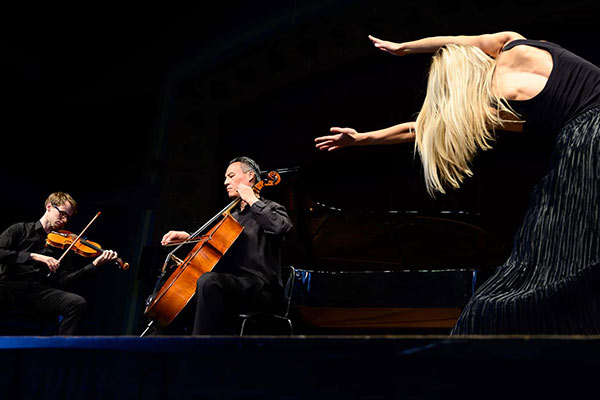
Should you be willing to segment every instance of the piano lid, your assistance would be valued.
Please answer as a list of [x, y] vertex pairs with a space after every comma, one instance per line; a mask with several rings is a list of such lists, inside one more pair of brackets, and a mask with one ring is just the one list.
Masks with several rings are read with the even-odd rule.
[[477, 214], [458, 211], [442, 211], [425, 213], [420, 211], [345, 211], [336, 207], [308, 200], [306, 210], [314, 268], [325, 270], [381, 270], [454, 269], [458, 268], [479, 269], [494, 268], [503, 263], [509, 254], [510, 246], [500, 241], [481, 227], [481, 217]]

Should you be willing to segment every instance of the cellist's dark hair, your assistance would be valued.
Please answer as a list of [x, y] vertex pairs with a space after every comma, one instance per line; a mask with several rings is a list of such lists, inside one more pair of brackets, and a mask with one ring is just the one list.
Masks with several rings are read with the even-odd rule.
[[259, 165], [255, 161], [248, 157], [244, 156], [240, 156], [235, 158], [230, 161], [228, 165], [238, 162], [242, 165], [242, 171], [245, 172], [251, 171], [255, 173], [254, 184], [261, 180], [261, 175]]

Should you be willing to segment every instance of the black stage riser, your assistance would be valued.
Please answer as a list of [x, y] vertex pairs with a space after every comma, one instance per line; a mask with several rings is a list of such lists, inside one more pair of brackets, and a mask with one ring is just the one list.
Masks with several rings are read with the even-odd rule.
[[4, 393], [11, 393], [10, 399], [193, 399], [200, 398], [239, 399], [310, 399], [355, 398], [378, 399], [398, 398], [415, 399], [431, 398], [439, 399], [540, 398], [562, 396], [577, 398], [595, 389], [597, 371], [600, 364], [600, 341], [596, 338], [524, 338], [368, 337], [253, 337], [247, 338], [225, 337], [190, 338], [186, 337], [164, 337], [138, 338], [130, 337], [20, 338], [6, 337], [0, 339], [0, 358], [3, 368], [0, 380]]

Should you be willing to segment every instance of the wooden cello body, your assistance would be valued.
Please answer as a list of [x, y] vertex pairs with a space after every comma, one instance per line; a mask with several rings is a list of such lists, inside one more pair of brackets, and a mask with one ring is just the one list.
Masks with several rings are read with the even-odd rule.
[[[159, 289], [155, 291], [147, 302], [147, 306], [144, 313], [146, 317], [162, 326], [166, 326], [172, 322], [194, 295], [196, 290], [196, 281], [201, 275], [212, 270], [243, 231], [243, 226], [231, 216], [230, 211], [238, 204], [239, 199], [235, 200], [183, 243], [170, 253], [163, 269], [163, 274], [159, 279], [160, 283], [165, 272], [165, 267], [170, 260], [175, 260], [176, 264], [173, 271]], [[278, 185], [280, 177], [276, 172], [271, 171], [268, 179], [258, 182], [253, 188], [257, 194], [264, 186]], [[182, 261], [175, 257], [172, 253], [185, 243], [196, 243], [194, 247]], [[211, 226], [217, 218], [223, 216], [207, 233], [200, 236], [207, 226]]]

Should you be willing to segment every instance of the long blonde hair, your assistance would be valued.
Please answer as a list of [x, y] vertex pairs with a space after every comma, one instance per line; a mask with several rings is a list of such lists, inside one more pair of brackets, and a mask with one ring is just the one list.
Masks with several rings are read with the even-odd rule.
[[451, 44], [439, 49], [433, 57], [430, 69], [425, 101], [416, 121], [416, 137], [415, 146], [422, 160], [427, 191], [433, 196], [437, 192], [445, 193], [445, 187], [458, 188], [466, 176], [472, 176], [470, 164], [478, 150], [487, 150], [491, 148], [490, 142], [495, 138], [494, 128], [510, 121], [500, 116], [510, 115], [517, 119], [517, 115], [510, 107], [504, 98], [494, 93], [492, 83], [496, 61], [477, 47]]

